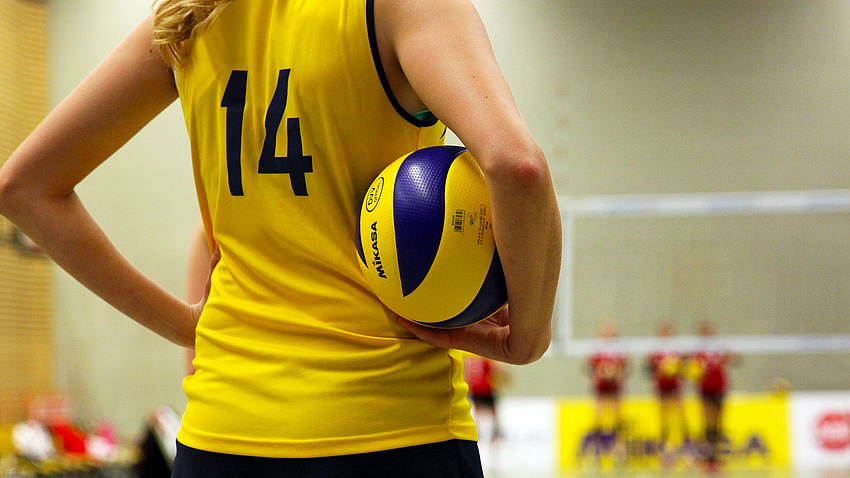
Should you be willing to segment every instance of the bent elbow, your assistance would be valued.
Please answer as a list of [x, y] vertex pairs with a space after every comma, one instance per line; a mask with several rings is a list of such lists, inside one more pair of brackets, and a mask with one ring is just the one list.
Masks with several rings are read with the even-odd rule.
[[17, 193], [19, 189], [15, 183], [4, 170], [0, 169], [0, 215], [7, 216], [7, 218], [13, 209], [16, 201]]
[[552, 337], [550, 332], [539, 336], [534, 342], [529, 344], [527, 342], [524, 347], [520, 347], [521, 350], [512, 350], [512, 364], [517, 365], [527, 365], [537, 361], [544, 356], [550, 346]]
[[551, 184], [550, 172], [545, 159], [542, 154], [538, 157], [533, 157], [527, 158], [514, 166], [512, 173], [514, 178], [522, 187], [531, 188], [545, 187]]
[[545, 355], [549, 348], [551, 344], [551, 336], [546, 340], [541, 342], [537, 348], [528, 356], [526, 364], [529, 364], [537, 361]]
[[542, 358], [548, 349], [549, 344], [548, 343], [535, 350], [530, 351], [526, 354], [520, 355], [515, 358], [514, 365], [527, 365], [535, 362]]
[[504, 154], [487, 162], [482, 168], [487, 177], [524, 189], [532, 189], [547, 187], [551, 184], [551, 176], [545, 156], [539, 147], [534, 145]]
[[0, 170], [0, 214], [14, 222], [23, 214], [26, 207], [32, 204], [32, 188], [26, 187], [25, 181], [21, 178], [13, 174], [5, 167]]

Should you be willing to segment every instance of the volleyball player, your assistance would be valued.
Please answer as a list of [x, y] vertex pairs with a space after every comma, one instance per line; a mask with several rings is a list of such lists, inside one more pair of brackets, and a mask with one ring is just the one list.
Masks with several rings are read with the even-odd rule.
[[600, 347], [588, 358], [587, 363], [595, 402], [592, 438], [596, 445], [597, 452], [613, 450], [619, 459], [624, 459], [624, 444], [622, 435], [623, 429], [621, 406], [621, 399], [626, 371], [627, 357], [619, 351], [614, 343], [617, 336], [616, 326], [611, 322], [607, 322], [602, 325], [599, 335], [601, 342]]
[[[177, 344], [196, 347], [195, 372], [183, 382], [188, 401], [181, 428], [174, 477], [263, 476], [482, 476], [475, 432], [462, 380], [460, 350], [520, 365], [537, 360], [550, 344], [552, 311], [560, 266], [560, 217], [546, 160], [521, 118], [496, 61], [480, 18], [469, 0], [164, 0], [27, 138], [0, 170], [0, 209], [75, 278], [131, 318]], [[357, 210], [369, 184], [388, 163], [413, 150], [442, 143], [447, 126], [458, 135], [480, 164], [490, 187], [495, 236], [507, 282], [510, 307], [487, 321], [459, 330], [430, 330], [396, 317], [371, 294], [358, 267], [354, 243]], [[88, 214], [73, 188], [179, 96], [186, 121], [201, 212], [210, 249], [219, 251], [220, 259], [212, 274], [208, 299], [190, 305], [158, 287], [124, 259]]]
[[489, 419], [492, 425], [490, 437], [491, 442], [497, 442], [502, 436], [502, 431], [500, 426], [498, 410], [499, 390], [501, 386], [506, 380], [506, 372], [494, 361], [478, 356], [469, 354], [464, 357], [464, 378], [469, 388], [468, 396], [471, 402], [475, 407], [474, 411], [477, 417]]
[[704, 448], [703, 457], [709, 469], [714, 469], [720, 464], [720, 447], [723, 437], [722, 428], [723, 408], [729, 385], [727, 367], [733, 363], [734, 356], [719, 346], [714, 339], [714, 327], [708, 323], [702, 323], [699, 329], [699, 334], [701, 341], [699, 349], [691, 358], [691, 367], [695, 376], [702, 402], [704, 425]]
[[659, 327], [658, 336], [660, 340], [659, 347], [647, 358], [647, 368], [652, 379], [656, 395], [659, 401], [660, 431], [660, 449], [663, 458], [667, 459], [666, 448], [669, 443], [672, 425], [675, 420], [679, 423], [682, 440], [687, 441], [689, 436], [682, 395], [681, 384], [685, 369], [685, 363], [683, 354], [671, 346], [670, 341], [674, 334], [673, 326], [668, 322], [662, 322]]

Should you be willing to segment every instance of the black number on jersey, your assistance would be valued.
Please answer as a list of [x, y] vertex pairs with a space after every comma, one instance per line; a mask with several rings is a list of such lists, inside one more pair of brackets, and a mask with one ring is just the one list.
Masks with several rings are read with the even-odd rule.
[[[276, 157], [277, 133], [282, 122], [287, 103], [290, 69], [279, 70], [278, 82], [265, 118], [266, 134], [258, 165], [258, 174], [288, 174], [293, 192], [297, 196], [307, 196], [306, 173], [312, 173], [312, 156], [303, 154], [300, 122], [300, 118], [287, 118], [287, 156]], [[229, 188], [232, 196], [243, 196], [241, 169], [241, 146], [248, 72], [243, 70], [234, 70], [231, 74], [220, 106], [226, 109], [226, 160]]]

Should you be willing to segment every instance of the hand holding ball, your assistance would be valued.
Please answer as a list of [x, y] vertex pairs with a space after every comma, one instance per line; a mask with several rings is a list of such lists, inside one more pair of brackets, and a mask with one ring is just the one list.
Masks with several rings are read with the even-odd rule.
[[507, 301], [506, 285], [493, 234], [489, 190], [482, 172], [472, 156], [465, 148], [453, 146], [435, 146], [415, 151], [393, 162], [373, 181], [362, 204], [358, 227], [357, 245], [361, 268], [371, 289], [386, 306], [402, 317], [425, 326], [440, 328], [454, 328], [474, 324], [496, 313]]

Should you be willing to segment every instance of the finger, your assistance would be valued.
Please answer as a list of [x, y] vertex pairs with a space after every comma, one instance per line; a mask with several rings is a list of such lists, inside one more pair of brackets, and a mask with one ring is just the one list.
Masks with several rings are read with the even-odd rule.
[[419, 338], [424, 340], [425, 337], [430, 337], [432, 331], [425, 327], [408, 320], [398, 316], [397, 322], [401, 325], [411, 333]]
[[451, 331], [429, 328], [415, 323], [401, 317], [398, 318], [398, 323], [419, 339], [431, 345], [444, 348], [449, 348], [452, 346]]
[[509, 323], [509, 314], [508, 307], [506, 304], [503, 308], [498, 311], [492, 316], [490, 317], [490, 321], [500, 326], [507, 326]]

